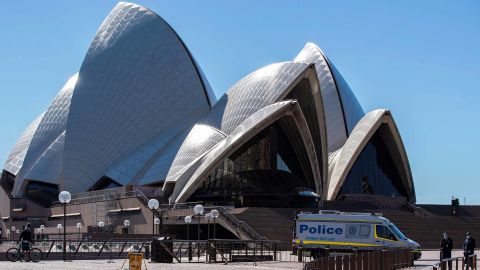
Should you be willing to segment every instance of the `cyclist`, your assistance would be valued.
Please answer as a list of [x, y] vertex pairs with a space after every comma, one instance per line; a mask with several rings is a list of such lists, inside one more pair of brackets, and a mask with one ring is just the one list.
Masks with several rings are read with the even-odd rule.
[[27, 223], [19, 237], [20, 243], [21, 243], [21, 247], [20, 248], [22, 253], [28, 262], [28, 258], [24, 255], [30, 250], [30, 245], [32, 242], [32, 236], [31, 227], [30, 223]]

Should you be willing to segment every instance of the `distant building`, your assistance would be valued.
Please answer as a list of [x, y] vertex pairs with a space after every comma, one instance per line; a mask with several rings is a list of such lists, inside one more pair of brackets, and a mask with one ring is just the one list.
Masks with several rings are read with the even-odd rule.
[[[132, 3], [119, 3], [105, 19], [92, 42], [78, 73], [70, 78], [45, 112], [36, 118], [18, 139], [6, 162], [1, 177], [2, 197], [28, 199], [46, 207], [56, 199], [60, 190], [67, 190], [74, 194], [126, 186], [148, 186], [163, 202], [173, 204], [193, 201], [216, 202], [230, 202], [237, 206], [296, 207], [316, 206], [325, 200], [334, 200], [347, 194], [372, 194], [406, 198], [415, 203], [415, 191], [408, 158], [392, 114], [385, 108], [365, 113], [351, 90], [336, 68], [315, 44], [307, 43], [294, 60], [264, 66], [238, 81], [217, 101], [207, 79], [184, 43], [167, 22], [150, 10]], [[5, 217], [11, 216], [2, 208], [0, 214]]]

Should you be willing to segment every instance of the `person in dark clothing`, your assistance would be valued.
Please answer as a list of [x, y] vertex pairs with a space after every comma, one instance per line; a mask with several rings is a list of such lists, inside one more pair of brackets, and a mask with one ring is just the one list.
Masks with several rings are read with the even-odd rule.
[[[445, 232], [443, 235], [440, 245], [440, 258], [441, 260], [450, 259], [453, 247], [453, 242], [451, 238], [449, 236], [448, 232]], [[452, 268], [452, 260], [448, 261], [448, 269], [451, 270]]]
[[469, 268], [473, 269], [473, 263], [471, 257], [470, 259], [470, 255], [473, 255], [475, 251], [476, 245], [475, 240], [470, 232], [467, 232], [465, 241], [464, 242], [464, 247], [463, 245], [465, 259], [466, 263], [466, 269], [468, 270]]
[[27, 224], [24, 228], [19, 237], [19, 239], [21, 243], [21, 247], [23, 251], [28, 251], [30, 248], [30, 244], [32, 241], [32, 233], [30, 229], [30, 224]]

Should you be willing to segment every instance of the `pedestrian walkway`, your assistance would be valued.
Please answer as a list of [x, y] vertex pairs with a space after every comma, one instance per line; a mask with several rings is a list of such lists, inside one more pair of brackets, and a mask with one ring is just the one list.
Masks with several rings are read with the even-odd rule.
[[[107, 260], [77, 260], [72, 262], [54, 261], [42, 261], [37, 263], [15, 262], [0, 261], [0, 270], [55, 270], [86, 269], [91, 270], [95, 269], [108, 270], [119, 270], [124, 261], [118, 259], [111, 263], [107, 263]], [[149, 270], [169, 269], [204, 270], [236, 269], [252, 270], [271, 269], [303, 269], [303, 264], [296, 262], [257, 262], [255, 266], [252, 262], [249, 263], [232, 263], [225, 265], [220, 263], [216, 264], [196, 263], [178, 263], [170, 264], [146, 263]], [[423, 270], [432, 269], [431, 265], [439, 261], [439, 252], [435, 250], [422, 251], [422, 259], [415, 262], [415, 267], [411, 269]], [[462, 256], [462, 250], [454, 250], [451, 256]], [[128, 269], [128, 262], [124, 265], [124, 269]]]

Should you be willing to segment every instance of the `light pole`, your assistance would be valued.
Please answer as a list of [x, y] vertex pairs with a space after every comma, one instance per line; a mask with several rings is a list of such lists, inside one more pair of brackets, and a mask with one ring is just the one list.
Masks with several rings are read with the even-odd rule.
[[79, 236], [80, 241], [82, 238], [81, 231], [82, 225], [83, 227], [82, 223], [77, 223], [76, 227], [78, 228]]
[[6, 230], [7, 240], [11, 239], [10, 238], [10, 229], [8, 229]]
[[192, 257], [191, 242], [189, 238], [189, 225], [192, 221], [192, 216], [185, 216], [184, 220], [187, 225], [187, 233], [188, 249], [188, 257], [190, 263], [192, 259]]
[[214, 208], [211, 212], [211, 213], [213, 217], [214, 230], [213, 233], [213, 238], [216, 239], [216, 220], [219, 216], [219, 211], [215, 209]]
[[197, 216], [198, 220], [198, 224], [197, 228], [198, 226], [197, 232], [198, 230], [198, 239], [196, 240], [200, 240], [200, 217], [203, 212], [204, 212], [204, 207], [200, 204], [196, 204], [194, 208], [194, 212]]
[[126, 234], [128, 234], [128, 228], [130, 225], [130, 220], [124, 220], [124, 223], [123, 223], [126, 229]]
[[12, 236], [12, 240], [15, 240], [15, 237], [16, 227], [14, 226], [11, 227]]
[[192, 216], [185, 216], [184, 220], [187, 225], [187, 240], [191, 240], [189, 238], [189, 225], [192, 221]]
[[205, 218], [207, 222], [207, 238], [209, 241], [210, 237], [210, 222], [213, 218], [212, 214], [211, 213], [207, 213], [206, 215], [205, 213]]
[[71, 194], [67, 191], [61, 191], [58, 197], [63, 206], [63, 260], [66, 261], [66, 206], [71, 200]]
[[61, 228], [62, 230], [62, 224], [58, 224], [57, 226], [58, 232], [58, 236], [60, 240]]
[[45, 226], [44, 225], [40, 225], [41, 235], [42, 240], [46, 239], [45, 238], [44, 232], [45, 228]]
[[[158, 218], [154, 218], [154, 223], [155, 225], [159, 225], [160, 223], [160, 219]], [[158, 228], [157, 232], [159, 233], [160, 230]]]
[[150, 199], [148, 202], [148, 207], [151, 209], [152, 213], [152, 239], [153, 239], [155, 231], [155, 225], [154, 220], [155, 216], [154, 211], [159, 208], [159, 203], [157, 199]]

